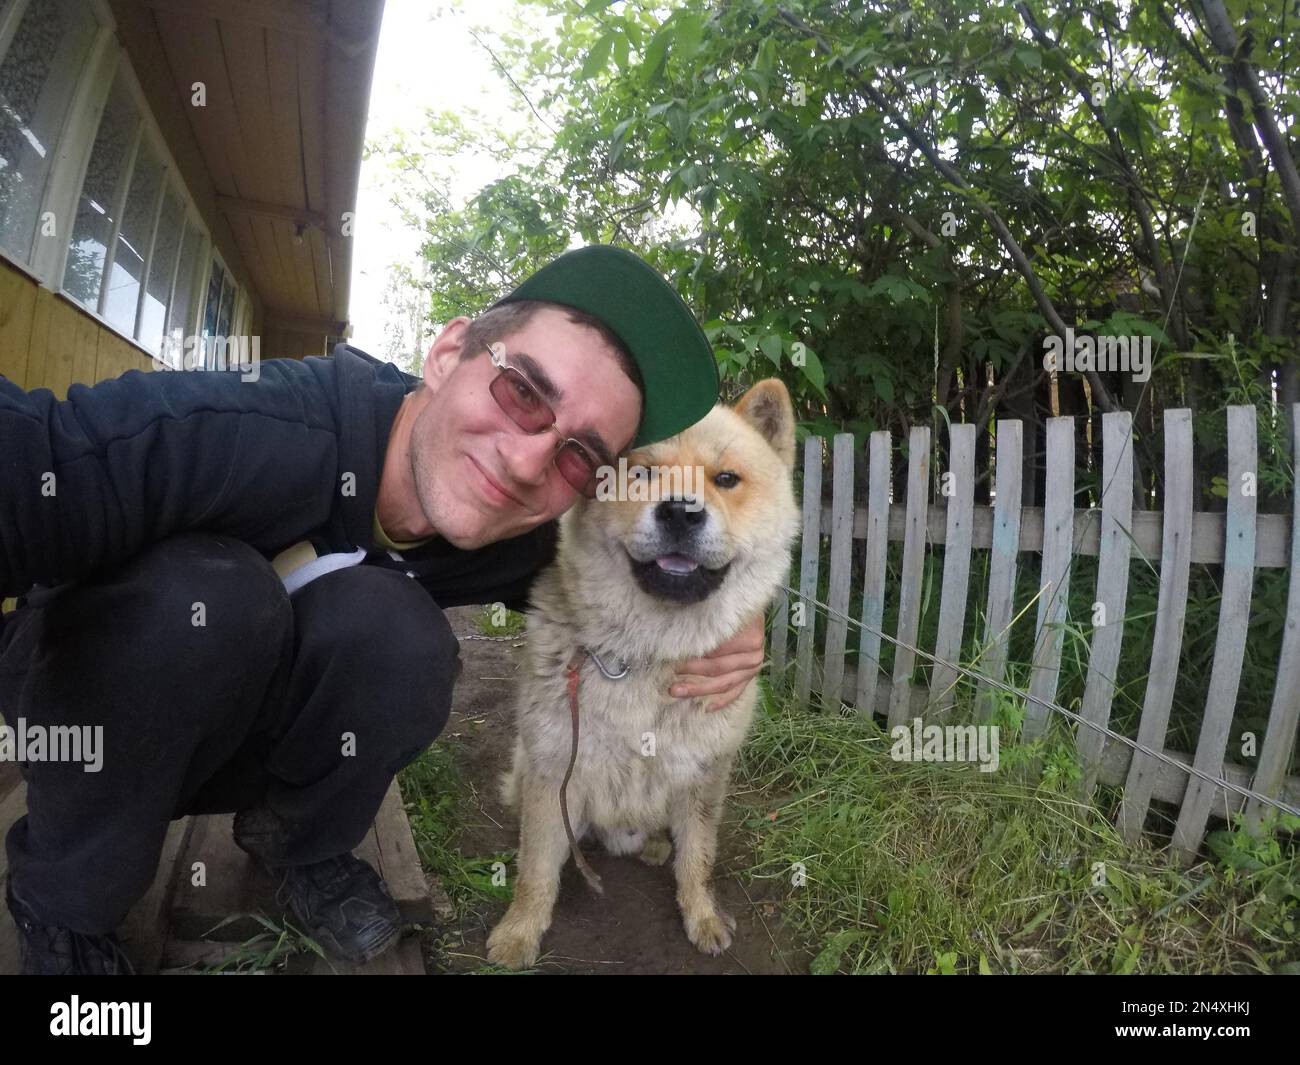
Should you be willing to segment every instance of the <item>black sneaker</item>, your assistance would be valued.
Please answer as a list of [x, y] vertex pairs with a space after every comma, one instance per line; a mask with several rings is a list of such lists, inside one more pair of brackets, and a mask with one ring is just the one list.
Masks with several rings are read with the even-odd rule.
[[15, 896], [11, 884], [6, 885], [6, 901], [17, 926], [23, 975], [135, 975], [135, 969], [115, 935], [90, 935], [75, 932], [67, 928], [41, 923], [29, 906]]
[[401, 931], [401, 915], [385, 884], [370, 864], [350, 854], [307, 865], [270, 866], [269, 870], [280, 882], [276, 902], [292, 909], [307, 931], [327, 952], [352, 963], [363, 964], [380, 955], [396, 943]]

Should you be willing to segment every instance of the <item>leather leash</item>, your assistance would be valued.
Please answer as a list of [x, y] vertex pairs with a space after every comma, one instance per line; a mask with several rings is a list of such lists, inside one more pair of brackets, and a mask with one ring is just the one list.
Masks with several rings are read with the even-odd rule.
[[564, 826], [574, 861], [589, 885], [598, 895], [604, 893], [601, 877], [591, 868], [578, 846], [570, 821], [567, 803], [567, 787], [577, 758], [579, 738], [579, 716], [578, 693], [580, 667], [588, 652], [585, 648], [579, 647], [570, 658], [565, 670], [572, 728], [572, 744], [570, 760], [560, 788], [559, 799]]

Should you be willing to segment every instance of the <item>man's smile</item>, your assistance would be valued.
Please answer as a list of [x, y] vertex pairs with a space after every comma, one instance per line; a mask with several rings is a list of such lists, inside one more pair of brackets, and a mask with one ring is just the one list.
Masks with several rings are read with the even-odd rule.
[[467, 455], [470, 463], [477, 472], [480, 485], [480, 493], [486, 497], [494, 506], [499, 507], [511, 504], [525, 509], [529, 509], [525, 503], [505, 489], [503, 485], [488, 472], [473, 456]]

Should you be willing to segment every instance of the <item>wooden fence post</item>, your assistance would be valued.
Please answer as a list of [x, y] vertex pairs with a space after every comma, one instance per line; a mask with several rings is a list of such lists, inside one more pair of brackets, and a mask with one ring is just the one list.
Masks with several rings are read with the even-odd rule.
[[811, 434], [805, 441], [804, 455], [803, 506], [803, 531], [799, 593], [799, 599], [795, 606], [799, 614], [799, 620], [796, 654], [795, 698], [800, 705], [807, 704], [811, 689], [812, 663], [816, 617], [815, 601], [817, 589], [820, 549], [821, 491], [822, 475], [822, 446], [820, 437]]
[[[1216, 778], [1221, 777], [1245, 651], [1255, 570], [1257, 469], [1256, 412], [1254, 406], [1234, 406], [1227, 409], [1228, 470], [1227, 487], [1228, 495], [1219, 622], [1204, 712], [1193, 765], [1198, 771]], [[1193, 863], [1202, 840], [1212, 804], [1223, 790], [1191, 775], [1172, 838], [1172, 846], [1184, 867]]]
[[930, 428], [922, 426], [912, 428], [909, 438], [909, 462], [908, 491], [902, 567], [900, 575], [900, 603], [892, 687], [888, 719], [890, 729], [905, 722], [911, 711], [911, 678], [916, 654], [911, 648], [915, 645], [919, 628], [923, 572], [928, 516]]
[[[1109, 724], [1124, 630], [1131, 551], [1131, 531], [1133, 504], [1133, 480], [1132, 415], [1128, 411], [1114, 411], [1103, 415], [1102, 512], [1093, 635], [1081, 712], [1081, 718], [1105, 729]], [[1092, 798], [1106, 738], [1100, 730], [1081, 725], [1075, 738], [1083, 771], [1081, 797]], [[1095, 624], [1095, 612], [1099, 606], [1104, 613], [1101, 624]]]
[[[1293, 486], [1293, 502], [1290, 553], [1290, 572], [1285, 625], [1273, 697], [1252, 789], [1271, 798], [1280, 798], [1296, 740], [1297, 726], [1300, 721], [1300, 653], [1300, 486]], [[1258, 799], [1249, 799], [1245, 809], [1245, 825], [1253, 834], [1259, 831], [1266, 807]], [[1294, 404], [1291, 409], [1296, 469], [1300, 469], [1300, 404]]]
[[[1192, 449], [1191, 410], [1183, 408], [1164, 411], [1165, 443], [1165, 491], [1158, 607], [1149, 674], [1137, 739], [1145, 748], [1163, 750], [1178, 670], [1189, 580], [1192, 530]], [[1119, 830], [1130, 844], [1138, 843], [1154, 787], [1158, 760], [1141, 750], [1135, 750], [1126, 780], [1118, 818]]]
[[874, 713], [880, 667], [879, 660], [887, 567], [891, 440], [888, 430], [871, 433], [869, 457], [869, 481], [864, 582], [859, 653], [857, 668], [857, 692], [856, 705], [860, 713], [869, 717]]
[[[1021, 523], [1023, 424], [1015, 420], [1000, 420], [997, 424], [995, 497], [990, 558], [985, 632], [981, 649], [975, 660], [977, 667], [982, 657], [984, 675], [1000, 682], [1004, 679], [1010, 639], [1010, 627], [1013, 611]], [[977, 720], [986, 721], [992, 718], [997, 688], [982, 679], [977, 686]]]
[[1055, 702], [1068, 602], [1069, 577], [1073, 562], [1074, 486], [1074, 418], [1056, 417], [1048, 420], [1046, 459], [1049, 474], [1046, 478], [1043, 542], [1034, 656], [1032, 664], [1029, 693], [1033, 698], [1026, 703], [1022, 738], [1028, 743], [1047, 730], [1050, 711], [1043, 703]]
[[[949, 468], [955, 493], [948, 497], [942, 590], [935, 653], [937, 659], [957, 664], [960, 655], [968, 594], [973, 522], [974, 464], [976, 428], [973, 424], [951, 425], [949, 447]], [[935, 662], [931, 676], [928, 716], [945, 715], [956, 705], [957, 670]]]
[[850, 434], [836, 434], [833, 441], [832, 464], [832, 501], [828, 612], [824, 652], [822, 707], [839, 711], [842, 695], [851, 574], [854, 501], [854, 436]]

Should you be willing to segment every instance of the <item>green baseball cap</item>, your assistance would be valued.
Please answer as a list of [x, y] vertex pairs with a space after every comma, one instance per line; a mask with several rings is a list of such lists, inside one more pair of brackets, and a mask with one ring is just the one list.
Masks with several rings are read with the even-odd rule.
[[644, 410], [633, 446], [645, 445], [672, 436], [701, 419], [718, 401], [720, 382], [712, 348], [691, 311], [668, 282], [646, 262], [627, 249], [597, 244], [566, 252], [540, 269], [492, 306], [524, 300], [546, 301], [577, 308], [601, 320], [626, 346], [640, 370], [645, 388]]

